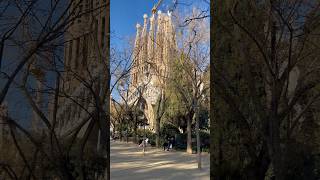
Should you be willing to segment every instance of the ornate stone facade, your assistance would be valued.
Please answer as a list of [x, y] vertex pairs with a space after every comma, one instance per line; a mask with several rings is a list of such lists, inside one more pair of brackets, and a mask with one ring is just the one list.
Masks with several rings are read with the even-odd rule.
[[[88, 113], [92, 113], [94, 109], [92, 92], [85, 86], [83, 82], [87, 83], [93, 81], [98, 83], [100, 76], [105, 73], [102, 72], [106, 62], [105, 58], [107, 54], [105, 50], [107, 42], [107, 29], [108, 17], [105, 8], [101, 8], [105, 2], [104, 0], [83, 0], [76, 10], [81, 16], [72, 22], [65, 35], [64, 63], [65, 71], [61, 77], [59, 90], [70, 97], [60, 97], [58, 101], [57, 119], [58, 121], [56, 131], [62, 136], [68, 135], [71, 129], [73, 129], [90, 116]], [[79, 136], [82, 136], [87, 128], [88, 122], [80, 131]], [[51, 105], [49, 112], [53, 111], [53, 105]], [[77, 4], [80, 0], [76, 0], [73, 4]]]
[[135, 25], [137, 29], [132, 60], [133, 62], [133, 66], [130, 73], [131, 81], [129, 89], [130, 95], [128, 99], [129, 104], [143, 102], [142, 108], [148, 121], [149, 129], [154, 130], [154, 111], [156, 103], [159, 97], [163, 92], [166, 85], [166, 81], [170, 70], [169, 62], [174, 59], [174, 53], [177, 49], [175, 34], [175, 29], [172, 22], [171, 11], [165, 14], [158, 10], [157, 18], [154, 12], [149, 19], [146, 14], [143, 16], [144, 20], [143, 28], [140, 24]]

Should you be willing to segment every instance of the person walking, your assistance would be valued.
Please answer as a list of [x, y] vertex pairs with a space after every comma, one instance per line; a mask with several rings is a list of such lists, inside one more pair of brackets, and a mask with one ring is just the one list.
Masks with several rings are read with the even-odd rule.
[[172, 146], [171, 138], [168, 138], [168, 142], [167, 151], [169, 151]]
[[144, 147], [145, 146], [146, 147], [148, 143], [149, 139], [147, 138], [144, 140], [140, 140], [139, 143], [140, 144], [139, 147]]
[[165, 151], [168, 145], [167, 141], [165, 140], [163, 144], [163, 150]]
[[139, 143], [138, 141], [139, 147], [141, 147], [143, 143], [143, 139], [139, 139]]
[[173, 149], [174, 138], [172, 136], [170, 139], [169, 149]]

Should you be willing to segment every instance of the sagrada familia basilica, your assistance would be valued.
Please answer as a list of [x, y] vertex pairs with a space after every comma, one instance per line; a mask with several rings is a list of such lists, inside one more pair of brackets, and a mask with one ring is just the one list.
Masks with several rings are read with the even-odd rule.
[[[83, 12], [90, 12], [83, 15], [72, 22], [65, 35], [64, 59], [65, 71], [61, 74], [59, 89], [66, 95], [60, 96], [58, 100], [56, 116], [58, 120], [56, 126], [57, 133], [61, 136], [67, 136], [71, 134], [73, 129], [90, 117], [89, 114], [93, 112], [95, 108], [93, 94], [88, 87], [86, 87], [85, 82], [95, 82], [91, 87], [97, 91], [101, 91], [98, 85], [101, 81], [103, 75], [107, 72], [104, 68], [106, 63], [106, 59], [107, 53], [105, 49], [108, 42], [107, 39], [107, 27], [109, 18], [105, 9], [97, 11], [92, 11], [93, 9], [97, 9], [102, 6], [105, 2], [104, 0], [97, 0], [95, 1], [82, 1], [78, 8], [78, 11]], [[95, 126], [92, 135], [92, 142], [97, 141], [100, 136], [100, 131]], [[83, 126], [78, 134], [79, 138], [83, 136], [89, 124], [87, 121]], [[53, 112], [53, 104], [49, 111], [49, 112]], [[75, 3], [80, 2], [79, 0], [76, 0]]]
[[133, 66], [131, 70], [131, 81], [129, 89], [130, 95], [128, 99], [129, 104], [135, 103], [140, 106], [141, 110], [143, 110], [146, 117], [149, 129], [154, 130], [155, 112], [156, 104], [159, 98], [163, 95], [170, 69], [170, 61], [173, 61], [177, 46], [175, 34], [175, 29], [172, 20], [171, 12], [165, 13], [158, 11], [157, 16], [154, 10], [150, 18], [145, 13], [143, 17], [144, 21], [143, 26], [137, 23], [136, 28], [137, 28], [135, 41], [132, 62], [133, 60]]

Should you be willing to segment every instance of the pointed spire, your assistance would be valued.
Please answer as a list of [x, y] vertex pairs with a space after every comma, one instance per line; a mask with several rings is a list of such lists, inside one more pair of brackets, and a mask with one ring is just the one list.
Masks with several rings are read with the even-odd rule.
[[[143, 15], [144, 21], [144, 23], [141, 36], [141, 47], [139, 55], [139, 59], [140, 63], [139, 64], [145, 63], [143, 62], [146, 60], [147, 56], [147, 38], [148, 40], [147, 35], [147, 18], [148, 18], [147, 14], [145, 14]], [[144, 70], [143, 69], [143, 66], [139, 67], [141, 68], [140, 71]], [[142, 72], [140, 75], [143, 74]]]
[[167, 65], [169, 56], [168, 57], [169, 45], [169, 38], [170, 38], [168, 30], [168, 16], [164, 16], [163, 23], [163, 35], [164, 41], [163, 45], [164, 43], [163, 52], [163, 62], [165, 66]]
[[142, 37], [145, 37], [147, 34], [147, 18], [148, 18], [147, 14], [145, 14], [143, 15], [144, 21], [144, 23], [142, 33]]
[[140, 43], [140, 33], [141, 25], [137, 23], [136, 26], [137, 31], [136, 32], [135, 42], [134, 47], [133, 60], [136, 65], [140, 64], [139, 63], [138, 59], [139, 55]]
[[[155, 57], [156, 55], [155, 59], [156, 65], [159, 66], [160, 63], [161, 65], [162, 54], [162, 50], [163, 46], [162, 48], [163, 42], [162, 44], [163, 40], [162, 31], [163, 25], [162, 27], [163, 21], [162, 13], [159, 9], [158, 14], [157, 22], [156, 39], [156, 52]], [[157, 70], [159, 70], [159, 68], [160, 67], [156, 67]]]
[[132, 66], [133, 64], [133, 69], [134, 70], [130, 71], [130, 75], [132, 79], [132, 85], [135, 86], [135, 79], [137, 72], [136, 74], [136, 69], [139, 65], [139, 59], [140, 43], [140, 36], [141, 26], [138, 22], [136, 25], [136, 34], [134, 46], [133, 53], [132, 62], [133, 60]]
[[169, 42], [171, 47], [170, 48], [172, 51], [175, 48], [177, 48], [176, 43], [175, 37], [175, 33], [174, 26], [172, 22], [172, 12], [168, 11], [168, 28]]
[[154, 47], [155, 43], [154, 32], [155, 25], [154, 20], [154, 14], [152, 14], [152, 17], [150, 19], [150, 27], [149, 31], [148, 44], [148, 61], [153, 62], [154, 52]]

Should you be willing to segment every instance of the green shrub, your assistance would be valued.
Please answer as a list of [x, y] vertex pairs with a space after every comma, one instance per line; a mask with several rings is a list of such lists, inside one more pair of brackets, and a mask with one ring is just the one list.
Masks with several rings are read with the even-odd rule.
[[[210, 134], [208, 132], [204, 131], [200, 131], [200, 136], [202, 147], [202, 152], [209, 152], [210, 146]], [[176, 135], [176, 138], [175, 149], [180, 150], [185, 150], [187, 147], [187, 133], [183, 133], [185, 134], [180, 134]], [[192, 143], [192, 148], [195, 152], [196, 151], [196, 147], [197, 145], [196, 141]], [[193, 139], [196, 138], [196, 133], [194, 132], [192, 132], [192, 137]]]
[[184, 134], [179, 134], [176, 136], [175, 143], [175, 147], [173, 147], [177, 150], [185, 150], [187, 147], [187, 135], [186, 133]]
[[137, 129], [137, 134], [139, 138], [137, 139], [143, 139], [144, 135], [145, 132], [146, 134], [146, 138], [150, 139], [149, 140], [150, 145], [155, 146], [156, 142], [155, 144], [156, 138], [156, 134], [150, 130], [146, 129], [147, 130], [141, 129]]
[[174, 137], [178, 134], [180, 134], [180, 133], [179, 129], [175, 126], [171, 124], [167, 123], [164, 123], [160, 129], [160, 136], [163, 138], [170, 137]]
[[211, 152], [209, 151], [210, 149], [210, 133], [205, 131], [200, 131], [200, 135], [202, 147], [202, 151], [205, 152]]

